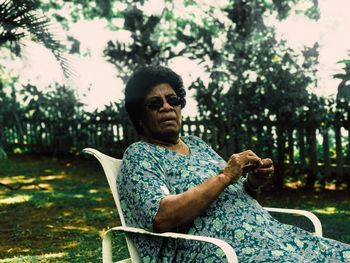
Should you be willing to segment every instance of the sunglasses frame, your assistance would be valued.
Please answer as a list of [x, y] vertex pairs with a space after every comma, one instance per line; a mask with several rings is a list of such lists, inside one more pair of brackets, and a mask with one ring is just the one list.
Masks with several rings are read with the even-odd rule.
[[[164, 104], [165, 103], [163, 99], [162, 98], [157, 96], [150, 99], [144, 103], [145, 106], [152, 110], [159, 110]], [[181, 101], [179, 97], [174, 95], [169, 95], [165, 97], [166, 101], [170, 106], [174, 107], [179, 106], [181, 105]]]

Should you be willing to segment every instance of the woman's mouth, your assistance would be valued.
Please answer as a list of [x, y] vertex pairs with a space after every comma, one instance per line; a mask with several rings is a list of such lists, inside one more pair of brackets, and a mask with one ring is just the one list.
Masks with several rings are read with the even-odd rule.
[[176, 118], [172, 117], [168, 117], [170, 118], [161, 118], [159, 121], [160, 124], [163, 125], [170, 125], [177, 124]]

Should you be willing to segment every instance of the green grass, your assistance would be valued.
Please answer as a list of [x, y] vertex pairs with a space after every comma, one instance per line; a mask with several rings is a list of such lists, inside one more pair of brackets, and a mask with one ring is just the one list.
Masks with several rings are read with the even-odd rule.
[[[279, 191], [272, 193], [266, 194], [259, 200], [262, 205], [266, 206], [303, 209], [312, 212], [320, 219], [323, 229], [323, 236], [329, 238], [338, 240], [345, 243], [350, 244], [350, 205], [349, 192], [343, 191], [328, 190], [318, 191], [309, 191], [294, 189], [288, 189], [290, 190]], [[278, 215], [274, 214], [275, 217], [281, 221], [301, 226], [307, 230], [312, 230], [312, 226], [308, 220], [300, 220], [300, 218], [287, 217], [283, 215]]]
[[[112, 196], [102, 170], [98, 162], [92, 159], [86, 160], [78, 157], [70, 159], [57, 159], [42, 157], [10, 156], [8, 160], [0, 162], [0, 182], [14, 187], [22, 185], [18, 190], [11, 190], [0, 185], [0, 262], [101, 262], [101, 234], [107, 229], [120, 224]], [[350, 217], [348, 193], [339, 191], [309, 192], [303, 192], [299, 190], [287, 190], [263, 196], [260, 202], [265, 206], [296, 208], [304, 209], [314, 212], [322, 221], [324, 228], [324, 236], [336, 239], [346, 243], [350, 243], [350, 228], [348, 224]], [[115, 261], [127, 256], [126, 245], [122, 234], [114, 234]], [[306, 221], [304, 224], [306, 228], [310, 227]], [[292, 223], [299, 219], [292, 219]]]
[[[88, 161], [81, 159], [63, 160], [44, 158], [10, 157], [8, 161], [0, 161], [0, 182], [14, 187], [23, 185], [19, 190], [11, 190], [0, 186], [0, 262], [101, 262], [101, 235], [104, 230], [120, 224], [113, 200], [103, 173], [97, 161]], [[121, 257], [126, 255], [126, 246], [121, 234], [115, 236], [117, 248], [122, 251]]]

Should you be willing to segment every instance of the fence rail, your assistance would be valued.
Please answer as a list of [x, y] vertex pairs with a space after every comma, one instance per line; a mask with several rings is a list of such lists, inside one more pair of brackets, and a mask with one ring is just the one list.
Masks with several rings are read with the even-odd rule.
[[[224, 125], [217, 127], [204, 120], [185, 118], [183, 122], [182, 135], [190, 134], [198, 136], [208, 143], [222, 156], [226, 158], [233, 153], [247, 149], [251, 149], [261, 156], [273, 158], [277, 171], [282, 174], [288, 173], [308, 174], [308, 180], [312, 183], [321, 176], [324, 180], [333, 179], [341, 182], [350, 180], [350, 138], [349, 127], [334, 126], [324, 127], [308, 127], [308, 126], [281, 128], [272, 123], [266, 124], [258, 124], [253, 127], [248, 127], [244, 125], [228, 127]], [[60, 123], [44, 120], [23, 120], [20, 128], [15, 126], [3, 128], [3, 144], [8, 152], [19, 150], [26, 152], [57, 155], [78, 152], [85, 147], [94, 147], [104, 152], [120, 158], [128, 145], [139, 139], [133, 127], [126, 121], [119, 121], [112, 118], [103, 119], [93, 118], [81, 120], [76, 119]], [[277, 174], [277, 180], [283, 180], [283, 175]]]

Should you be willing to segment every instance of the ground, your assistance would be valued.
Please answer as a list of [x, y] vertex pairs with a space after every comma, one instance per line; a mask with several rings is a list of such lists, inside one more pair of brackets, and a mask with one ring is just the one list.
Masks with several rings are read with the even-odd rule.
[[[0, 185], [0, 262], [101, 262], [101, 234], [107, 229], [120, 224], [112, 196], [100, 165], [96, 160], [78, 156], [70, 158], [53, 158], [37, 156], [27, 156], [20, 155], [11, 157], [6, 161], [0, 161], [0, 183], [5, 184], [10, 187]], [[348, 224], [350, 220], [349, 192], [332, 190], [324, 191], [303, 191], [299, 189], [286, 189], [263, 194], [259, 201], [265, 206], [296, 208], [305, 209], [313, 212], [321, 219], [324, 229], [324, 236], [345, 242], [350, 244], [350, 228]], [[118, 234], [114, 237], [115, 259], [121, 259], [127, 255], [127, 249], [122, 235]], [[301, 223], [308, 227], [307, 223]]]

